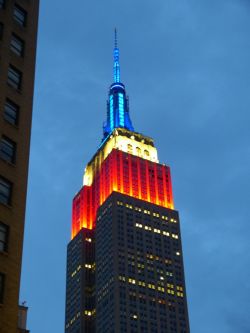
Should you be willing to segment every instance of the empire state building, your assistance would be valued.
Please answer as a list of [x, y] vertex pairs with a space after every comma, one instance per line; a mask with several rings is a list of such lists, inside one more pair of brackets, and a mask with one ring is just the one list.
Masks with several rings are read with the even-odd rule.
[[125, 88], [120, 78], [119, 50], [115, 33], [113, 81], [110, 87], [107, 105], [107, 118], [103, 128], [103, 136], [99, 147], [85, 168], [83, 180], [83, 185], [73, 199], [72, 226], [71, 240], [68, 245], [67, 256], [66, 307], [65, 333], [136, 333], [140, 332], [157, 333], [190, 333], [189, 325], [179, 218], [178, 212], [174, 207], [170, 171], [170, 167], [159, 162], [157, 151], [153, 139], [135, 131], [130, 118], [129, 103]]

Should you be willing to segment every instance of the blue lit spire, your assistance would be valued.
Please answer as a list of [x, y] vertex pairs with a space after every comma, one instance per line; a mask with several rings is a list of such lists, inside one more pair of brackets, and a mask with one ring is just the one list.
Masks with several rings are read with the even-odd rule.
[[120, 72], [119, 55], [119, 51], [117, 37], [117, 29], [115, 29], [115, 39], [114, 56], [114, 81], [115, 83], [119, 83], [120, 81]]
[[125, 87], [120, 81], [120, 70], [119, 55], [119, 51], [117, 37], [117, 30], [115, 29], [114, 58], [114, 68], [113, 66], [114, 83], [110, 86], [109, 95], [109, 99], [107, 103], [107, 121], [103, 127], [104, 136], [103, 140], [116, 128], [125, 128], [131, 131], [134, 131], [129, 115], [129, 107], [128, 98], [126, 94]]

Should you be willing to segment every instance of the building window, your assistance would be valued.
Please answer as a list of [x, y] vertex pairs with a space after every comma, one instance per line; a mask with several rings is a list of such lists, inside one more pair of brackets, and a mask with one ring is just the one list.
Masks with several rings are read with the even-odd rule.
[[141, 156], [141, 149], [138, 147], [136, 147], [136, 152], [139, 157]]
[[23, 56], [24, 48], [24, 41], [14, 34], [12, 34], [11, 43], [10, 42], [10, 47], [13, 52], [19, 56]]
[[19, 110], [19, 106], [15, 104], [15, 103], [8, 99], [7, 99], [4, 106], [4, 119], [10, 123], [14, 125], [17, 125], [18, 123]]
[[3, 23], [0, 22], [0, 41], [2, 39], [3, 35], [3, 31], [4, 27]]
[[127, 148], [128, 153], [132, 154], [133, 152], [133, 147], [130, 143], [129, 145], [128, 143]]
[[9, 228], [8, 226], [1, 222], [0, 223], [0, 252], [7, 252], [8, 248], [8, 242]]
[[11, 163], [15, 163], [16, 147], [16, 143], [4, 136], [3, 136], [0, 143], [0, 158], [1, 158]]
[[5, 0], [0, 0], [0, 9], [4, 9], [5, 7]]
[[0, 178], [0, 203], [7, 204], [8, 206], [11, 202], [12, 187], [12, 183], [5, 179], [1, 177]]
[[22, 26], [25, 26], [26, 24], [27, 14], [25, 10], [16, 4], [14, 8], [14, 12], [13, 16], [15, 21]]
[[5, 276], [4, 274], [0, 272], [0, 304], [3, 304], [4, 294], [4, 288], [5, 280]]
[[22, 74], [19, 70], [14, 67], [10, 65], [8, 71], [8, 78], [7, 82], [14, 88], [16, 89], [20, 89], [21, 88]]

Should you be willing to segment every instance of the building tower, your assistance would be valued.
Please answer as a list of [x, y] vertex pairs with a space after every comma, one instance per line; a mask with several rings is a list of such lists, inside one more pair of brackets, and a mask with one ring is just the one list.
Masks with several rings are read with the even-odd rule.
[[134, 131], [129, 114], [129, 104], [124, 85], [120, 81], [119, 51], [115, 32], [114, 65], [114, 82], [110, 87], [107, 105], [107, 120], [103, 127], [103, 139], [98, 149], [86, 167], [84, 175], [83, 186], [73, 199], [72, 230], [71, 240], [68, 246], [67, 259], [66, 310], [65, 333], [95, 332], [100, 333], [138, 332], [159, 333], [189, 333], [189, 325], [185, 286], [179, 218], [173, 202], [170, 168], [158, 161], [157, 151], [151, 138]]
[[24, 225], [28, 171], [30, 139], [34, 82], [36, 44], [39, 0], [0, 0], [0, 333], [16, 333], [18, 327], [25, 333], [23, 320], [21, 328], [19, 324], [24, 316], [26, 307], [22, 306], [18, 309], [20, 279], [22, 255]]

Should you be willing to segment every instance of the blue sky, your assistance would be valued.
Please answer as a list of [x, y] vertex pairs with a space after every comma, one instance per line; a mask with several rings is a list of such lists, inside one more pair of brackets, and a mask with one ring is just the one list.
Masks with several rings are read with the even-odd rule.
[[118, 28], [121, 57], [121, 77], [126, 86], [130, 99], [130, 114], [136, 131], [152, 136], [158, 149], [160, 161], [171, 166], [173, 187], [176, 208], [180, 213], [191, 329], [191, 333], [245, 333], [250, 331], [249, 301], [250, 249], [249, 235], [250, 171], [250, 64], [250, 2], [246, 0], [177, 0], [131, 1], [100, 0], [90, 1], [42, 0], [41, 6], [31, 150], [21, 294], [21, 301], [26, 301], [30, 307], [28, 325], [32, 333], [63, 332], [64, 322], [66, 246], [70, 238], [72, 197], [81, 188], [83, 171], [102, 138], [102, 124], [105, 119], [108, 87], [112, 82], [112, 55], [114, 26]]

